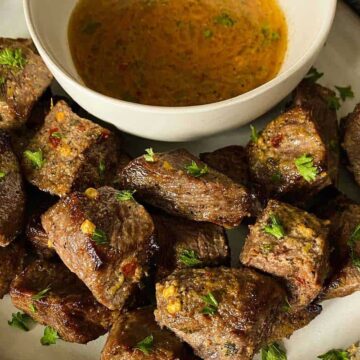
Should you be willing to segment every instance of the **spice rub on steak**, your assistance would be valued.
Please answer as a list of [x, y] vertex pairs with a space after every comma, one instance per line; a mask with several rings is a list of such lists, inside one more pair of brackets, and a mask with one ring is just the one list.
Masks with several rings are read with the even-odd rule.
[[270, 122], [260, 134], [248, 144], [247, 150], [251, 180], [254, 182], [260, 193], [269, 198], [278, 198], [301, 203], [332, 183], [328, 161], [328, 150], [320, 132], [320, 128], [313, 118], [314, 113], [304, 106], [295, 106]]
[[346, 153], [349, 164], [348, 168], [353, 174], [356, 182], [360, 187], [360, 152], [359, 148], [360, 140], [360, 103], [355, 108], [353, 112], [346, 117], [341, 120], [342, 138], [342, 146]]
[[156, 278], [161, 279], [169, 275], [176, 269], [190, 267], [200, 267], [226, 265], [230, 263], [229, 247], [225, 231], [222, 227], [209, 223], [200, 223], [158, 212], [151, 214], [155, 224], [157, 242], [159, 249], [156, 259]]
[[197, 355], [205, 359], [234, 359], [250, 360], [272, 331], [273, 322], [281, 308], [285, 303], [285, 292], [276, 281], [251, 269], [244, 268], [240, 269], [220, 267], [221, 268], [187, 269], [177, 270], [167, 278], [156, 285], [157, 310], [155, 312], [155, 317], [160, 326], [165, 326], [171, 330], [182, 340], [188, 343], [194, 350]]
[[12, 150], [10, 143], [10, 139], [8, 135], [0, 131], [0, 246], [7, 246], [22, 230], [25, 206], [25, 191], [19, 164], [18, 160]]
[[154, 308], [150, 307], [136, 310], [122, 314], [114, 324], [110, 332], [106, 343], [102, 353], [101, 360], [140, 360], [144, 359], [153, 360], [187, 360], [196, 359], [191, 350], [188, 346], [180, 341], [173, 333], [166, 329], [161, 329], [154, 319]]
[[24, 271], [15, 278], [11, 285], [11, 289], [10, 293], [12, 301], [15, 306], [29, 315], [37, 322], [41, 324], [50, 326], [56, 330], [64, 341], [79, 343], [86, 343], [97, 338], [106, 333], [119, 314], [117, 311], [113, 312], [97, 302], [86, 286], [72, 273], [61, 263], [54, 263], [42, 260], [37, 260], [29, 265]]
[[37, 53], [31, 41], [26, 39], [18, 39], [0, 38], [0, 129], [15, 129], [21, 127], [27, 120], [35, 103], [41, 96], [49, 86], [53, 78], [40, 56]]
[[0, 247], [0, 299], [4, 297], [9, 291], [11, 282], [15, 277], [19, 273], [23, 270], [25, 256], [26, 254], [22, 242], [15, 241], [6, 247]]
[[249, 215], [249, 195], [247, 190], [241, 185], [234, 182], [228, 177], [209, 167], [184, 149], [179, 149], [168, 152], [155, 154], [151, 156], [146, 155], [137, 158], [124, 168], [121, 177], [122, 188], [137, 190], [137, 196], [147, 202], [166, 211], [171, 214], [181, 216], [192, 220], [210, 222], [227, 227], [233, 227], [239, 225], [244, 217]]
[[267, 206], [254, 225], [250, 227], [250, 231], [240, 255], [240, 260], [244, 265], [249, 266], [283, 279], [291, 296], [289, 300], [291, 307], [291, 311], [296, 311], [309, 305], [320, 293], [329, 269], [328, 259], [329, 251], [328, 238], [329, 222], [321, 220], [310, 214], [294, 207], [271, 199]]
[[23, 155], [22, 164], [28, 181], [42, 190], [61, 197], [76, 190], [82, 191], [91, 186], [98, 187], [112, 180], [112, 173], [117, 163], [118, 142], [114, 134], [102, 127], [73, 113], [69, 106], [63, 101], [59, 101], [48, 114], [43, 125], [29, 143], [27, 149]]
[[83, 193], [75, 192], [62, 199], [42, 216], [42, 224], [52, 245], [66, 266], [84, 282], [99, 302], [111, 309], [121, 309], [130, 300], [131, 296], [137, 289], [143, 277], [147, 274], [149, 262], [154, 249], [153, 237], [154, 225], [150, 216], [144, 208], [133, 199], [121, 196], [121, 192], [109, 187], [102, 187], [97, 190], [90, 188]]

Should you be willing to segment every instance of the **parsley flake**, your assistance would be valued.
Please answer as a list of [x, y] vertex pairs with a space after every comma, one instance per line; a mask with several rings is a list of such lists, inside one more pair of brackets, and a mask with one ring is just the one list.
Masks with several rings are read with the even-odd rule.
[[27, 332], [28, 331], [30, 330], [29, 325], [29, 323], [33, 322], [32, 318], [29, 315], [19, 312], [12, 314], [12, 320], [8, 321], [8, 325], [22, 330]]
[[136, 344], [134, 348], [139, 350], [145, 354], [145, 355], [149, 355], [152, 350], [154, 342], [154, 340], [153, 335], [149, 335], [151, 336], [148, 336]]
[[100, 159], [99, 164], [98, 170], [100, 177], [103, 177], [106, 169], [106, 167], [105, 163], [102, 159], [101, 161]]
[[36, 151], [27, 150], [24, 152], [24, 156], [31, 162], [32, 166], [36, 169], [41, 169], [44, 164], [43, 153], [41, 149], [40, 149]]
[[284, 312], [288, 312], [290, 311], [292, 307], [290, 303], [289, 302], [288, 297], [285, 298], [285, 303], [282, 307], [282, 309]]
[[116, 199], [121, 202], [132, 200], [134, 200], [134, 198], [133, 196], [136, 192], [136, 190], [130, 191], [132, 190], [121, 190], [123, 191], [119, 191], [116, 196]]
[[14, 49], [6, 48], [0, 51], [0, 65], [10, 66], [10, 67], [14, 68], [23, 69], [26, 64], [26, 60], [23, 54], [21, 49]]
[[281, 348], [279, 344], [275, 343], [267, 345], [261, 349], [261, 359], [264, 360], [287, 360], [287, 356], [285, 351]]
[[228, 27], [232, 27], [234, 26], [236, 22], [230, 15], [226, 13], [222, 13], [214, 19], [214, 22], [219, 25], [222, 25]]
[[275, 41], [279, 40], [280, 38], [280, 34], [278, 31], [274, 31], [270, 29], [269, 25], [264, 25], [263, 27], [262, 25], [261, 31], [263, 35], [266, 40]]
[[5, 77], [1, 76], [0, 77], [0, 86], [4, 85], [6, 81]]
[[203, 33], [205, 38], [207, 38], [207, 39], [212, 37], [213, 35], [213, 31], [210, 29], [205, 29]]
[[46, 326], [44, 330], [44, 334], [40, 341], [42, 345], [47, 346], [54, 344], [56, 344], [56, 342], [59, 338], [59, 336], [56, 330], [49, 326]]
[[208, 167], [209, 166], [205, 165], [202, 167], [201, 167], [193, 160], [192, 160], [191, 164], [185, 166], [185, 168], [188, 174], [195, 177], [200, 177], [208, 173]]
[[144, 156], [145, 161], [150, 162], [155, 162], [155, 156], [154, 152], [152, 148], [147, 148], [149, 149], [145, 149], [146, 154]]
[[50, 285], [49, 287], [46, 288], [42, 290], [35, 295], [32, 296], [32, 300], [35, 301], [41, 300], [42, 299], [46, 297], [48, 293], [51, 289]]
[[2, 180], [6, 175], [6, 173], [2, 171], [0, 171], [0, 180]]
[[348, 352], [344, 350], [340, 349], [333, 349], [322, 355], [318, 356], [319, 359], [328, 360], [350, 360], [350, 357]]
[[318, 174], [317, 168], [315, 167], [313, 162], [313, 158], [309, 155], [304, 154], [295, 160], [295, 164], [300, 175], [308, 182], [310, 182], [315, 181], [316, 177]]
[[251, 125], [250, 124], [251, 134], [251, 138], [252, 142], [257, 142], [259, 138], [259, 134], [256, 129], [255, 126]]
[[306, 79], [310, 81], [315, 83], [318, 80], [324, 75], [324, 73], [320, 73], [315, 67], [311, 67], [311, 68], [307, 74], [305, 78]]
[[59, 132], [53, 132], [52, 134], [51, 132], [51, 137], [59, 139], [62, 139], [64, 136]]
[[210, 291], [207, 295], [201, 297], [201, 298], [207, 305], [202, 309], [202, 313], [208, 315], [212, 316], [213, 315], [217, 312], [219, 304], [215, 297], [214, 296]]
[[352, 261], [353, 265], [359, 269], [360, 271], [360, 258], [355, 252], [355, 247], [357, 242], [360, 241], [360, 223], [355, 229], [348, 241], [348, 245], [350, 249], [350, 254]]
[[185, 265], [189, 267], [197, 266], [198, 265], [202, 263], [202, 262], [199, 258], [198, 254], [194, 250], [184, 249], [179, 256], [179, 260]]
[[108, 240], [106, 235], [105, 232], [99, 229], [95, 229], [95, 230], [92, 236], [92, 240], [98, 245], [104, 245], [108, 243]]
[[277, 238], [277, 239], [281, 239], [285, 236], [285, 232], [283, 227], [280, 221], [276, 215], [272, 214], [269, 217], [269, 223], [263, 228], [264, 232], [273, 236]]
[[351, 87], [351, 86], [344, 87], [336, 86], [334, 87], [338, 90], [341, 100], [344, 101], [348, 98], [354, 98], [354, 93]]
[[334, 110], [339, 110], [341, 106], [340, 102], [340, 98], [336, 96], [330, 96], [325, 100], [327, 100], [327, 104], [329, 108], [329, 109]]

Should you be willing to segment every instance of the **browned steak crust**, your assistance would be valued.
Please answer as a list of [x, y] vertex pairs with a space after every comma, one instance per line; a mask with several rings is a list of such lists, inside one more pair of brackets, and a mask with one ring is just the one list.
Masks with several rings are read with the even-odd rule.
[[186, 169], [193, 161], [202, 169], [206, 165], [183, 148], [169, 152], [156, 154], [153, 162], [148, 161], [142, 156], [132, 161], [122, 172], [121, 181], [124, 188], [136, 190], [138, 196], [147, 202], [172, 214], [181, 216], [192, 220], [210, 222], [223, 226], [232, 227], [239, 225], [243, 218], [249, 214], [249, 196], [247, 190], [242, 186], [233, 182], [230, 178], [208, 167], [208, 172], [198, 177], [188, 174]]
[[[271, 199], [266, 208], [253, 226], [250, 226], [250, 231], [240, 255], [240, 260], [244, 265], [252, 267], [284, 279], [291, 295], [290, 301], [292, 312], [308, 306], [320, 293], [329, 269], [328, 261], [329, 247], [327, 236], [329, 231], [329, 222], [318, 219], [313, 215], [289, 205]], [[271, 226], [273, 216], [283, 228], [283, 236], [279, 238], [265, 231], [265, 227]]]
[[225, 230], [219, 226], [209, 223], [200, 223], [162, 213], [152, 213], [152, 217], [154, 221], [156, 230], [157, 242], [159, 246], [159, 250], [156, 261], [156, 278], [161, 279], [171, 274], [174, 270], [179, 268], [227, 265], [230, 263], [229, 248]]
[[25, 64], [21, 66], [0, 65], [0, 75], [1, 79], [0, 88], [0, 129], [11, 129], [18, 128], [26, 122], [34, 105], [49, 86], [53, 78], [40, 56], [36, 52], [31, 40], [0, 38], [0, 52], [7, 51], [21, 51], [21, 56], [25, 59]]
[[[154, 360], [190, 360], [195, 358], [190, 349], [184, 344], [172, 333], [169, 330], [161, 329], [154, 319], [154, 308], [150, 307], [136, 310], [121, 315], [113, 326], [108, 337], [106, 344], [102, 352], [101, 360], [139, 360], [143, 359]], [[147, 354], [138, 349], [136, 345], [149, 336], [153, 338], [153, 344]]]
[[5, 246], [15, 239], [15, 237], [22, 231], [25, 205], [25, 195], [23, 182], [18, 161], [11, 148], [9, 137], [5, 133], [0, 133], [0, 246]]
[[133, 200], [123, 201], [118, 200], [118, 191], [109, 187], [102, 187], [95, 192], [91, 190], [90, 194], [77, 192], [71, 194], [60, 201], [42, 216], [42, 223], [52, 245], [66, 266], [80, 278], [89, 288], [99, 302], [111, 309], [121, 309], [137, 289], [140, 282], [147, 272], [150, 259], [154, 247], [153, 240], [154, 225], [150, 216], [143, 207]]
[[[53, 263], [42, 260], [37, 260], [31, 264], [20, 274], [15, 278], [11, 285], [11, 289], [10, 293], [12, 301], [15, 306], [29, 315], [36, 321], [41, 324], [53, 327], [65, 341], [80, 343], [86, 343], [97, 338], [105, 333], [110, 327], [118, 315], [117, 311], [113, 312], [97, 302], [91, 293], [83, 283], [61, 263]], [[36, 295], [45, 290], [49, 289], [41, 299], [37, 300]]]
[[[250, 360], [258, 349], [259, 345], [271, 334], [272, 324], [280, 309], [285, 303], [285, 293], [276, 281], [265, 275], [260, 274], [250, 269], [232, 269], [221, 267], [219, 268], [189, 269], [179, 269], [156, 286], [157, 308], [155, 312], [155, 318], [161, 326], [166, 326], [185, 342], [192, 346], [196, 354], [205, 359], [234, 359]], [[206, 314], [208, 305], [204, 300], [203, 296], [208, 296], [211, 292], [218, 304], [212, 315]]]
[[[251, 178], [261, 193], [266, 197], [271, 198], [273, 197], [287, 199], [288, 201], [303, 202], [310, 198], [323, 188], [331, 184], [331, 178], [329, 174], [327, 148], [321, 136], [319, 127], [312, 117], [312, 113], [305, 107], [296, 106], [285, 112], [266, 126], [256, 141], [251, 141], [247, 147], [250, 172]], [[305, 155], [311, 158], [317, 174], [314, 180], [307, 181], [301, 174], [295, 162], [295, 160], [300, 158]]]
[[16, 275], [22, 271], [24, 265], [25, 251], [23, 245], [19, 241], [15, 241], [6, 247], [0, 249], [0, 298], [3, 298], [8, 292], [10, 288], [10, 284]]
[[78, 190], [82, 191], [91, 186], [97, 187], [105, 184], [112, 180], [112, 174], [117, 162], [118, 141], [114, 134], [108, 130], [90, 121], [77, 116], [64, 101], [59, 101], [47, 116], [43, 125], [28, 144], [27, 150], [34, 152], [41, 150], [43, 161], [41, 166], [35, 166], [24, 153], [22, 164], [28, 181], [42, 190], [61, 197], [73, 191]]

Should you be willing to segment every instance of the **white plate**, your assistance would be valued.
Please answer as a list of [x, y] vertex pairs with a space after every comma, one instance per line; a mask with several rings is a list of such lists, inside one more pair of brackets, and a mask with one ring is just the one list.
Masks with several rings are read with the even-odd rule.
[[[354, 342], [360, 340], [360, 292], [345, 298], [332, 300], [323, 303], [323, 312], [308, 326], [298, 331], [288, 340], [284, 342], [287, 350], [289, 360], [315, 360], [317, 356], [333, 348], [345, 348]], [[321, 83], [328, 86], [338, 85], [342, 86], [351, 84], [355, 93], [355, 99], [345, 103], [339, 113], [339, 117], [344, 115], [351, 110], [360, 99], [360, 19], [343, 4], [339, 3], [335, 24], [327, 44], [323, 50], [317, 64], [318, 69], [326, 73]], [[38, 325], [32, 330], [26, 333], [8, 326], [7, 322], [11, 317], [11, 313], [16, 311], [7, 296], [0, 304], [0, 360], [98, 360], [106, 337], [101, 338], [86, 345], [80, 345], [70, 344], [60, 341], [55, 345], [48, 347], [41, 346], [40, 341], [43, 331], [43, 327]], [[240, 129], [191, 143], [177, 144], [152, 142], [126, 135], [125, 140], [130, 153], [135, 156], [143, 153], [145, 148], [151, 146], [157, 151], [165, 150], [178, 146], [184, 146], [195, 154], [233, 144], [245, 144], [249, 138], [249, 128]], [[0, 36], [28, 36], [21, 8], [21, 0], [0, 0]], [[246, 233], [246, 228], [229, 232], [234, 265], [238, 260], [239, 250]], [[356, 187], [348, 173], [343, 172], [341, 178], [341, 189], [353, 198], [360, 200], [360, 189]], [[281, 105], [260, 119], [256, 120], [255, 126], [260, 129], [281, 110]]]

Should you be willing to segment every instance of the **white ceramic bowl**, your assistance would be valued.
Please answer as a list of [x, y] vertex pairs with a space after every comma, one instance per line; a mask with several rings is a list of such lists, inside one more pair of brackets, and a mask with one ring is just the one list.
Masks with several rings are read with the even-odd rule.
[[86, 87], [78, 74], [72, 61], [67, 38], [68, 21], [77, 0], [23, 0], [26, 20], [33, 40], [45, 62], [59, 83], [71, 97], [90, 113], [103, 120], [113, 124], [125, 132], [150, 139], [166, 141], [187, 141], [241, 126], [262, 115], [291, 92], [305, 75], [315, 60], [325, 42], [332, 24], [336, 8], [336, 0], [278, 0], [285, 14], [289, 30], [288, 52], [280, 73], [273, 80], [249, 92], [231, 99], [206, 105], [183, 107], [164, 107], [144, 105], [126, 102], [105, 96]]

